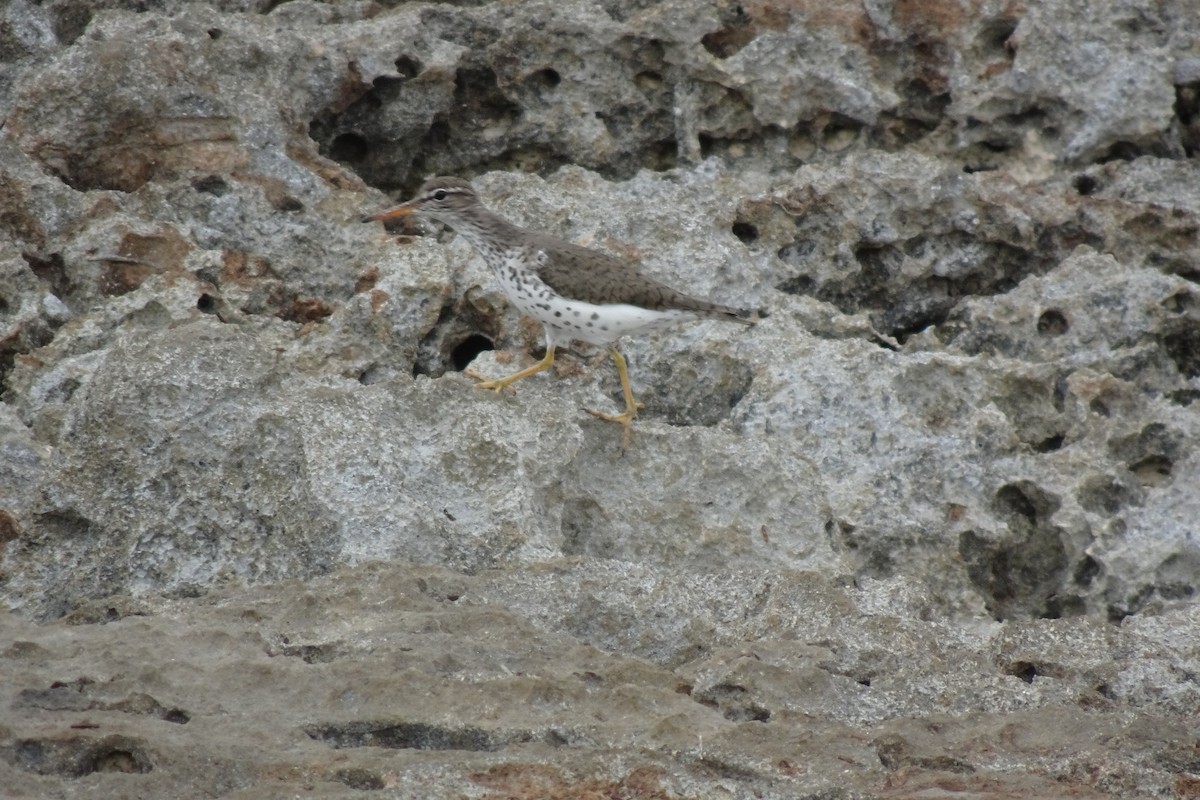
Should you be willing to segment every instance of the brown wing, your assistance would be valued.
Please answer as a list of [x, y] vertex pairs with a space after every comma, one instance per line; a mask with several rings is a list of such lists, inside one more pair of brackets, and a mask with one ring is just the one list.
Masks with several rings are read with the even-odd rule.
[[632, 265], [608, 254], [569, 243], [546, 235], [535, 234], [532, 245], [544, 253], [538, 272], [540, 278], [557, 293], [595, 304], [629, 304], [657, 310], [675, 309], [750, 324], [743, 311], [686, 295], [643, 275]]

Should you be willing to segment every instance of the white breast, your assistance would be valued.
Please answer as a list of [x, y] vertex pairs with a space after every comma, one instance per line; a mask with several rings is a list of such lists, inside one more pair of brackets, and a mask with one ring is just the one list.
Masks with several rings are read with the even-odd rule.
[[547, 344], [561, 344], [574, 339], [601, 346], [608, 345], [625, 335], [696, 317], [691, 312], [676, 310], [657, 311], [627, 304], [594, 304], [559, 296], [529, 269], [528, 260], [519, 256], [510, 255], [495, 263], [493, 270], [500, 285], [512, 304], [523, 313], [536, 319], [546, 327]]

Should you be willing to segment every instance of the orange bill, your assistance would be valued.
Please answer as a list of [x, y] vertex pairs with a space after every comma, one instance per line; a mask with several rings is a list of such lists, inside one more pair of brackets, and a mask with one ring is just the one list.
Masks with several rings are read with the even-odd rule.
[[412, 203], [405, 203], [382, 211], [373, 215], [369, 215], [363, 218], [363, 222], [374, 221], [385, 221], [410, 216], [415, 210]]

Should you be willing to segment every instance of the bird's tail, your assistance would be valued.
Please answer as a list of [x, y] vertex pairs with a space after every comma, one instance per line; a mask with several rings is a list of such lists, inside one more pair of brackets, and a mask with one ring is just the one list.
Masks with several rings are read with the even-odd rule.
[[738, 323], [747, 326], [753, 326], [767, 314], [761, 309], [743, 309], [717, 304], [709, 304], [708, 308], [703, 309], [701, 313], [709, 318]]

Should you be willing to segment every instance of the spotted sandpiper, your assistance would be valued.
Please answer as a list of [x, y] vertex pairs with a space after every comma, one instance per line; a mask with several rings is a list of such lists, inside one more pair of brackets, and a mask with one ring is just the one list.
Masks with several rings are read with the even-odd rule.
[[686, 319], [711, 318], [752, 325], [748, 312], [685, 295], [643, 275], [634, 265], [608, 254], [518, 226], [487, 209], [469, 183], [457, 177], [436, 177], [425, 182], [412, 200], [368, 217], [363, 221], [382, 221], [420, 214], [449, 225], [470, 242], [491, 269], [510, 301], [522, 312], [544, 324], [547, 352], [539, 362], [506, 377], [479, 382], [479, 388], [501, 391], [518, 381], [552, 367], [557, 345], [579, 340], [609, 348], [620, 379], [626, 406], [625, 412], [614, 414], [588, 409], [593, 416], [624, 425], [623, 446], [628, 448], [633, 420], [642, 404], [636, 403], [630, 386], [626, 361], [615, 345], [622, 336]]

